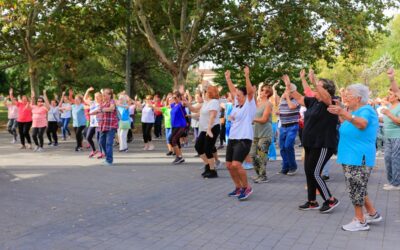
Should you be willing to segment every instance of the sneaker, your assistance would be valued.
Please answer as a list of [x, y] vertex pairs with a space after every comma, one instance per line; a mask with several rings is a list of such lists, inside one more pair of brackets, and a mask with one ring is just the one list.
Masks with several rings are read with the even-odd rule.
[[375, 215], [369, 215], [368, 213], [364, 215], [366, 220], [366, 223], [371, 224], [379, 222], [383, 220], [383, 217], [377, 212], [376, 211]]
[[51, 142], [49, 142], [48, 145], [50, 146], [54, 143]]
[[235, 188], [235, 190], [234, 190], [227, 195], [230, 197], [238, 197], [241, 193], [241, 188]]
[[210, 170], [209, 164], [208, 166], [207, 164], [204, 168], [204, 171], [201, 175], [204, 177]]
[[249, 170], [253, 169], [253, 164], [251, 163], [245, 162], [241, 165], [243, 165], [243, 167], [245, 170]]
[[76, 147], [75, 150], [77, 152], [84, 150], [81, 148], [83, 147]]
[[223, 149], [224, 147], [224, 145], [219, 145], [217, 148], [217, 150]]
[[45, 150], [41, 147], [40, 146], [37, 150], [37, 152], [43, 152]]
[[255, 180], [254, 179], [254, 183], [259, 183], [257, 184], [265, 183], [269, 182], [269, 179], [265, 176], [261, 177], [260, 177]]
[[318, 203], [319, 202], [311, 202], [307, 201], [305, 204], [299, 206], [299, 210], [307, 211], [310, 210], [316, 210], [320, 209], [320, 207]]
[[152, 144], [149, 144], [148, 149], [149, 151], [153, 151], [155, 148], [156, 147]]
[[384, 186], [383, 189], [387, 191], [391, 191], [400, 190], [400, 186], [399, 186], [387, 185], [389, 186]]
[[22, 146], [18, 149], [26, 149], [26, 146], [24, 145], [20, 145]]
[[93, 158], [98, 152], [97, 151], [93, 151], [89, 154], [89, 158]]
[[10, 142], [13, 144], [15, 144], [17, 141], [15, 138]]
[[184, 157], [176, 157], [174, 161], [171, 163], [176, 164], [180, 164], [186, 161], [182, 158]]
[[106, 161], [105, 161], [101, 163], [103, 164], [101, 165], [106, 166], [113, 166], [113, 164]]
[[105, 154], [101, 153], [100, 153], [98, 157], [97, 158], [97, 159], [101, 159], [105, 158]]
[[39, 150], [39, 146], [36, 146], [33, 151], [36, 152]]
[[325, 181], [327, 181], [331, 178], [329, 176], [323, 175], [320, 177]]
[[384, 186], [382, 187], [386, 187], [392, 185], [388, 183], [386, 183], [382, 185]]
[[170, 156], [174, 153], [172, 151], [168, 151], [170, 152], [166, 153], [167, 156]]
[[260, 176], [256, 175], [257, 176], [253, 176], [249, 177], [252, 178], [250, 179], [254, 181], [258, 179]]
[[253, 189], [250, 187], [249, 187], [242, 189], [242, 190], [239, 196], [238, 195], [238, 200], [242, 201], [247, 199], [253, 192]]
[[321, 213], [327, 213], [331, 212], [334, 208], [338, 206], [340, 203], [335, 197], [333, 201], [332, 200], [328, 200], [324, 202], [321, 208], [319, 209]]
[[32, 144], [28, 144], [28, 148], [27, 146], [28, 149], [32, 149]]
[[58, 146], [58, 143], [54, 143], [53, 146], [56, 147]]
[[126, 152], [124, 153], [128, 152], [128, 148], [123, 149], [119, 150], [119, 152]]
[[287, 173], [287, 175], [292, 176], [293, 176], [297, 173], [297, 169], [293, 170], [289, 170]]
[[215, 169], [213, 170], [210, 169], [203, 177], [207, 179], [208, 178], [218, 178], [218, 175], [216, 170]]
[[216, 169], [220, 169], [223, 168], [223, 163], [219, 160], [218, 159], [215, 163], [215, 167]]
[[144, 151], [148, 150], [149, 147], [146, 143], [145, 146], [144, 145], [143, 150], [146, 150]]
[[361, 223], [358, 219], [354, 218], [351, 222], [347, 224], [342, 226], [342, 229], [346, 231], [352, 231], [350, 232], [361, 231], [365, 231], [370, 229], [369, 224], [368, 226], [367, 222]]
[[287, 175], [289, 173], [286, 171], [280, 170], [277, 174]]

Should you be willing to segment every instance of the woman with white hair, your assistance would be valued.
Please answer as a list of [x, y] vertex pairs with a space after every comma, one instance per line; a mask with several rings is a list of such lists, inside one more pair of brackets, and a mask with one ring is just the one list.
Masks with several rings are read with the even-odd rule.
[[129, 113], [129, 107], [128, 103], [129, 97], [124, 93], [119, 94], [119, 99], [117, 103], [117, 112], [119, 119], [118, 130], [119, 148], [119, 152], [128, 152], [127, 136], [131, 125]]
[[[369, 95], [369, 91], [368, 87], [362, 84], [353, 84], [347, 87], [343, 97], [343, 101], [347, 108], [347, 110], [339, 105], [329, 105], [328, 111], [339, 116], [339, 118], [342, 123], [339, 130], [340, 136], [337, 163], [342, 164], [347, 187], [348, 187], [349, 195], [355, 210], [355, 218], [349, 223], [341, 227], [346, 231], [360, 231], [369, 230], [369, 224], [381, 221], [382, 217], [376, 210], [368, 196], [367, 187], [369, 177], [372, 169], [375, 165], [375, 159], [376, 149], [375, 145], [378, 128], [378, 117], [375, 111], [368, 103]], [[367, 215], [363, 214], [363, 206], [367, 210]]]

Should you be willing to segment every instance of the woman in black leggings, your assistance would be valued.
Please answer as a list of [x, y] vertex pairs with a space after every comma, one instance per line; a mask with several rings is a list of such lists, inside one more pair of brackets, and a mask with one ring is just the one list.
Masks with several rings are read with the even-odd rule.
[[57, 100], [52, 100], [50, 106], [49, 105], [48, 120], [48, 124], [46, 132], [49, 143], [48, 145], [58, 146], [58, 137], [57, 133], [58, 127], [58, 123], [60, 120], [60, 115], [59, 111], [58, 102]]
[[43, 140], [44, 142], [43, 136], [47, 126], [47, 116], [49, 108], [50, 105], [46, 96], [46, 92], [44, 90], [44, 97], [38, 97], [37, 101], [35, 106], [35, 96], [33, 91], [32, 94], [31, 104], [32, 108], [32, 137], [36, 146], [35, 151], [39, 152], [43, 151]]

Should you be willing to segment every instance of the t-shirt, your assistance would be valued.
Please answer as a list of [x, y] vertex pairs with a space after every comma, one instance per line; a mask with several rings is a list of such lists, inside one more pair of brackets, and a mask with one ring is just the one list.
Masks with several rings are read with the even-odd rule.
[[73, 127], [77, 127], [86, 126], [86, 119], [85, 115], [84, 106], [83, 104], [79, 104], [79, 105], [74, 104], [70, 107], [72, 107]]
[[155, 121], [154, 112], [152, 108], [146, 105], [145, 105], [142, 110], [141, 122], [144, 123], [154, 123]]
[[31, 122], [32, 120], [32, 112], [31, 108], [27, 108], [27, 105], [29, 104], [25, 104], [21, 102], [17, 102], [18, 112], [18, 117], [17, 122]]
[[48, 111], [46, 107], [44, 106], [42, 106], [32, 105], [32, 127], [35, 128], [40, 128], [47, 127], [47, 115]]
[[307, 109], [304, 113], [304, 125], [302, 137], [302, 143], [304, 147], [315, 148], [325, 148], [336, 149], [338, 144], [338, 134], [337, 130], [338, 122], [338, 116], [332, 114], [327, 111], [328, 106], [324, 103], [319, 101], [313, 97], [304, 97], [304, 102]]
[[282, 98], [279, 107], [280, 117], [280, 121], [282, 125], [286, 124], [297, 123], [299, 119], [299, 112], [300, 108], [299, 105], [295, 99], [291, 99], [291, 102], [297, 106], [295, 109], [290, 109], [286, 100], [286, 98]]
[[71, 104], [69, 103], [62, 103], [61, 107], [64, 109], [67, 108], [70, 110], [63, 110], [61, 114], [61, 118], [71, 118]]
[[[93, 114], [95, 115], [90, 115], [89, 126], [92, 127], [98, 127], [99, 125], [99, 118], [98, 114]], [[94, 101], [93, 100], [90, 104], [89, 110], [89, 114], [96, 110], [98, 110], [100, 106], [100, 104], [99, 104]]]
[[207, 131], [210, 118], [210, 111], [216, 111], [217, 113], [212, 124], [213, 127], [218, 124], [219, 124], [219, 120], [218, 113], [220, 110], [220, 105], [219, 100], [215, 99], [210, 99], [212, 100], [206, 101], [204, 102], [200, 110], [199, 125], [199, 131]]
[[187, 125], [187, 121], [185, 117], [186, 115], [187, 114], [185, 109], [182, 105], [182, 103], [177, 103], [179, 104], [173, 103], [171, 105], [171, 124], [172, 128], [185, 128]]
[[55, 106], [50, 106], [50, 110], [48, 112], [48, 121], [54, 122], [58, 122], [60, 119], [60, 115], [59, 108], [58, 106], [54, 107]]
[[164, 118], [164, 127], [167, 128], [171, 128], [171, 108], [167, 107], [162, 107], [161, 110], [162, 113]]
[[[272, 139], [272, 133], [273, 135], [272, 126], [272, 114], [270, 113], [268, 120], [266, 123], [262, 123], [254, 122], [254, 127], [253, 125], [254, 131], [254, 137], [257, 138], [268, 138]], [[262, 117], [267, 106], [268, 105], [270, 105], [272, 111], [272, 104], [269, 102], [266, 103], [257, 107], [255, 118], [262, 118]]]
[[129, 108], [120, 106], [117, 106], [117, 110], [119, 115], [119, 119], [122, 121], [130, 121], [129, 110]]
[[[387, 138], [400, 138], [400, 125], [393, 122], [388, 116], [384, 115], [383, 117], [384, 133], [384, 137]], [[391, 114], [395, 116], [396, 117], [400, 117], [400, 103], [393, 108], [394, 109], [389, 108]]]
[[246, 96], [245, 102], [242, 107], [238, 103], [235, 97], [235, 103], [231, 112], [230, 116], [235, 119], [231, 122], [231, 127], [230, 132], [229, 139], [235, 139], [239, 140], [242, 139], [246, 139], [253, 140], [253, 130], [252, 123], [256, 114], [256, 109], [257, 109], [254, 97], [250, 102]]
[[7, 108], [8, 110], [8, 119], [17, 119], [18, 117], [18, 107], [15, 105], [10, 104], [10, 106], [9, 104]]
[[364, 105], [357, 110], [352, 112], [354, 116], [363, 118], [369, 122], [367, 126], [364, 130], [359, 129], [347, 120], [341, 124], [339, 131], [340, 137], [338, 148], [338, 154], [337, 163], [358, 166], [363, 166], [363, 160], [365, 160], [365, 165], [371, 167], [375, 166], [376, 145], [375, 147], [378, 128], [378, 116], [374, 109], [369, 105]]

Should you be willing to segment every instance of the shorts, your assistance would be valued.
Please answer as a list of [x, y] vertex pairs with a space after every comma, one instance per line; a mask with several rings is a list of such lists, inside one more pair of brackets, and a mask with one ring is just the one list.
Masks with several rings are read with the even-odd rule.
[[180, 142], [180, 138], [183, 137], [184, 134], [186, 129], [185, 127], [179, 127], [177, 128], [172, 128], [172, 132], [170, 138], [170, 142], [173, 147], [178, 146], [178, 148], [181, 148]]
[[252, 140], [246, 139], [236, 140], [238, 139], [229, 139], [228, 145], [226, 151], [226, 162], [230, 162], [234, 161], [243, 162], [249, 153], [251, 148], [252, 142]]
[[367, 191], [367, 187], [368, 181], [372, 168], [365, 166], [358, 166], [348, 165], [342, 164], [343, 168], [345, 179], [346, 184], [351, 201], [354, 206], [364, 206], [365, 200], [365, 196], [368, 195]]

